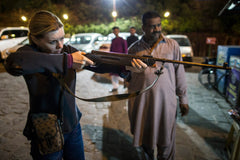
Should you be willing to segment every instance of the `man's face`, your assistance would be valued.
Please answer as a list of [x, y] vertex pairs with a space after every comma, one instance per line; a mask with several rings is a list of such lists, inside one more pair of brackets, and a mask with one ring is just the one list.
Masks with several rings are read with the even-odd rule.
[[136, 33], [136, 30], [133, 28], [130, 29], [130, 34], [133, 35]]
[[147, 40], [152, 40], [154, 41], [158, 40], [159, 36], [160, 38], [161, 32], [161, 21], [160, 17], [156, 17], [156, 18], [147, 19], [146, 24], [142, 26], [143, 31], [145, 34], [144, 33], [145, 38], [149, 39]]
[[42, 38], [40, 39], [33, 38], [34, 43], [39, 47], [42, 52], [57, 54], [61, 53], [62, 47], [63, 49], [64, 39], [64, 35], [65, 35], [63, 27], [55, 31], [49, 32]]
[[119, 29], [114, 29], [113, 32], [116, 37], [118, 37], [118, 35], [120, 31]]

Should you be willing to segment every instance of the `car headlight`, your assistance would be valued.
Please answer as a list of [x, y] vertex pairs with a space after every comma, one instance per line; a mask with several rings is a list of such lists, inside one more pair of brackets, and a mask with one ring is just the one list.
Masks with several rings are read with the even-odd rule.
[[191, 53], [182, 53], [182, 57], [191, 57]]

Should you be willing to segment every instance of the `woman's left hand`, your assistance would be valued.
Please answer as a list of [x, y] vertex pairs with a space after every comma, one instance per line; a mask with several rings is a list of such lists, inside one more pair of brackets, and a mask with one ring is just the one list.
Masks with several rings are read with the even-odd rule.
[[92, 65], [95, 63], [83, 55], [87, 54], [84, 52], [78, 51], [76, 52], [75, 52], [71, 54], [73, 58], [73, 64], [72, 68], [77, 69], [81, 69], [86, 65]]

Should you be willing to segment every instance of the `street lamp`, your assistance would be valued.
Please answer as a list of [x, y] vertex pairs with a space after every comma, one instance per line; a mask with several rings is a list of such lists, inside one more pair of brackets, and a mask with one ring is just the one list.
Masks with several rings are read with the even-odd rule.
[[116, 11], [113, 11], [112, 14], [114, 21], [115, 22], [116, 21], [117, 13]]
[[27, 17], [23, 16], [21, 16], [21, 20], [25, 22], [27, 21]]
[[165, 19], [166, 18], [170, 16], [170, 12], [168, 11], [167, 10], [164, 14]]
[[68, 18], [68, 14], [63, 14], [63, 18], [66, 20], [68, 20], [69, 16]]

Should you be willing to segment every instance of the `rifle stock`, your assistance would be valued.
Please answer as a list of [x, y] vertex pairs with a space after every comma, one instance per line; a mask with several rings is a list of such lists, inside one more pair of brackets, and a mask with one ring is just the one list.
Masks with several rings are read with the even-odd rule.
[[134, 59], [139, 59], [141, 60], [149, 66], [151, 66], [157, 61], [171, 63], [184, 64], [188, 65], [195, 66], [203, 67], [220, 69], [231, 70], [231, 67], [227, 67], [227, 63], [226, 63], [222, 66], [221, 66], [206, 64], [192, 62], [182, 61], [173, 60], [161, 58], [155, 58], [151, 56], [141, 56], [125, 54], [123, 53], [107, 52], [92, 50], [92, 52], [88, 54], [86, 54], [86, 57], [90, 59], [96, 63], [97, 64], [103, 63], [108, 64], [117, 65], [128, 66], [132, 66], [130, 62]]

